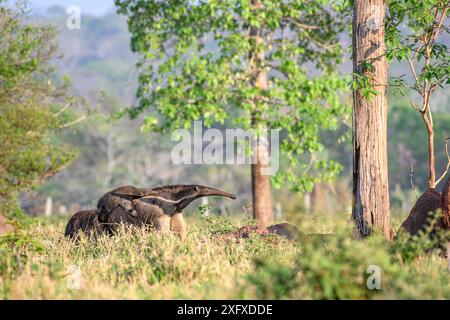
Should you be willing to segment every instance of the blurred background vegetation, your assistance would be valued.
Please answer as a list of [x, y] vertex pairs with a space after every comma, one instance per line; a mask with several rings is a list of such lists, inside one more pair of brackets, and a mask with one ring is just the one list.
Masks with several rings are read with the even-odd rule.
[[[20, 195], [21, 207], [30, 215], [44, 215], [47, 207], [47, 214], [69, 215], [82, 208], [93, 208], [96, 204], [96, 199], [107, 190], [122, 184], [149, 186], [173, 183], [199, 183], [212, 185], [231, 190], [239, 195], [239, 201], [233, 203], [229, 208], [220, 203], [213, 203], [217, 213], [224, 214], [232, 212], [237, 214], [250, 213], [251, 189], [249, 173], [245, 166], [205, 165], [174, 166], [170, 160], [171, 141], [169, 136], [140, 132], [141, 120], [111, 119], [109, 115], [133, 103], [136, 89], [137, 72], [134, 66], [136, 58], [129, 49], [129, 37], [125, 19], [115, 14], [113, 9], [100, 15], [93, 15], [82, 12], [81, 30], [69, 30], [66, 26], [67, 15], [64, 7], [53, 6], [31, 11], [31, 21], [49, 23], [55, 27], [60, 51], [64, 57], [54, 61], [56, 78], [61, 79], [67, 77], [71, 79], [70, 94], [84, 101], [71, 109], [74, 113], [90, 111], [85, 119], [53, 136], [54, 142], [70, 146], [78, 155], [67, 167], [40, 186]], [[409, 105], [407, 94], [403, 96], [392, 92], [389, 96], [389, 172], [391, 201], [394, 215], [400, 211], [405, 216], [416, 200], [416, 196], [426, 189], [427, 163], [426, 132], [421, 118]], [[322, 143], [327, 147], [322, 151], [327, 158], [337, 160], [343, 167], [336, 181], [317, 183], [309, 194], [294, 194], [284, 187], [274, 192], [274, 207], [277, 218], [285, 219], [300, 212], [329, 214], [339, 211], [350, 212], [351, 200], [351, 117], [350, 107], [337, 132], [321, 132]], [[450, 135], [450, 93], [441, 91], [437, 96], [435, 119], [438, 173], [442, 172], [445, 163], [444, 138]], [[407, 73], [406, 66], [396, 64], [391, 70], [392, 75]], [[351, 74], [351, 65], [345, 62], [341, 67], [342, 74]], [[348, 47], [348, 34], [342, 34], [343, 47]], [[413, 190], [411, 180], [417, 190]]]
[[[9, 217], [21, 207], [30, 216], [52, 216], [42, 219], [30, 219], [36, 222], [31, 228], [0, 238], [0, 299], [129, 298], [210, 298], [394, 299], [449, 299], [449, 277], [446, 262], [436, 254], [419, 255], [436, 245], [427, 237], [431, 229], [411, 239], [400, 236], [391, 243], [376, 235], [363, 242], [351, 239], [350, 224], [352, 161], [350, 107], [340, 123], [338, 131], [320, 133], [324, 145], [323, 156], [338, 161], [343, 168], [335, 180], [315, 184], [310, 193], [293, 193], [283, 187], [275, 191], [273, 204], [276, 218], [297, 224], [308, 237], [295, 243], [279, 237], [251, 237], [245, 241], [225, 241], [222, 234], [251, 223], [250, 216], [251, 185], [247, 166], [208, 165], [174, 166], [170, 160], [171, 136], [141, 132], [142, 119], [111, 118], [111, 114], [134, 103], [137, 75], [134, 65], [136, 60], [129, 48], [129, 36], [124, 18], [116, 15], [113, 8], [98, 15], [82, 14], [81, 30], [69, 30], [66, 26], [66, 7], [37, 6], [52, 1], [31, 1], [33, 10], [24, 17], [24, 12], [10, 21], [0, 20], [11, 29], [0, 28], [0, 40], [7, 44], [0, 47], [0, 169], [7, 169], [0, 172], [0, 214]], [[115, 238], [101, 237], [94, 247], [85, 237], [76, 247], [61, 234], [68, 217], [79, 209], [95, 207], [97, 199], [107, 190], [122, 184], [152, 186], [170, 183], [202, 183], [224, 188], [240, 195], [236, 202], [213, 202], [212, 213], [239, 217], [189, 217], [190, 235], [186, 241], [140, 230], [122, 230]], [[410, 107], [408, 93], [403, 96], [390, 92], [389, 97], [389, 171], [391, 203], [393, 208], [392, 225], [395, 231], [427, 184], [427, 157], [426, 134], [421, 116]], [[450, 93], [441, 91], [434, 97], [437, 171], [442, 172], [445, 163], [444, 138], [450, 135]], [[367, 265], [379, 265], [383, 271], [382, 291], [366, 290]], [[80, 291], [68, 289], [67, 268], [76, 265], [84, 273]], [[393, 62], [391, 75], [406, 73], [406, 66]], [[352, 72], [348, 61], [339, 68], [345, 76]], [[342, 34], [343, 47], [349, 47], [348, 34]], [[41, 53], [29, 60], [27, 49]], [[281, 159], [281, 171], [287, 164]], [[30, 85], [36, 94], [29, 94]]]

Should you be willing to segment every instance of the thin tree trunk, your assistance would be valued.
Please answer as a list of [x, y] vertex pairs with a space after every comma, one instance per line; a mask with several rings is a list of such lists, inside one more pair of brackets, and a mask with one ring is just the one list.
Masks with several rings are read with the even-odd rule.
[[387, 98], [386, 94], [387, 76], [387, 64], [385, 54], [385, 0], [355, 0], [353, 26], [353, 69], [355, 73], [370, 79], [373, 87], [379, 93], [370, 99], [364, 98], [360, 89], [354, 90], [353, 97], [353, 199], [352, 217], [356, 225], [357, 235], [363, 237], [370, 235], [375, 229], [380, 231], [389, 239], [391, 238], [390, 231], [390, 207], [388, 187], [387, 134]]
[[436, 186], [435, 160], [434, 147], [434, 131], [432, 123], [429, 118], [425, 111], [421, 113], [427, 129], [428, 143], [429, 168], [429, 172], [428, 185], [429, 188], [435, 188]]
[[[258, 135], [253, 154], [254, 160], [251, 165], [252, 179], [253, 215], [258, 225], [262, 227], [270, 225], [273, 221], [271, 192], [270, 177], [267, 173], [269, 165], [269, 146], [266, 134], [268, 130], [261, 130], [261, 135]], [[250, 54], [250, 63], [253, 81], [252, 85], [261, 90], [268, 89], [267, 73], [263, 67], [265, 53], [262, 49]], [[263, 44], [262, 29], [254, 27], [250, 27], [250, 35], [255, 41], [257, 45]], [[255, 129], [265, 129], [265, 128], [252, 114], [252, 124]], [[262, 3], [258, 0], [251, 0], [255, 11], [262, 7]], [[254, 104], [256, 108], [257, 103]]]
[[116, 165], [114, 141], [112, 133], [111, 132], [107, 135], [106, 140], [106, 148], [107, 166], [106, 170], [103, 185], [104, 183], [105, 188], [109, 188], [111, 183]]

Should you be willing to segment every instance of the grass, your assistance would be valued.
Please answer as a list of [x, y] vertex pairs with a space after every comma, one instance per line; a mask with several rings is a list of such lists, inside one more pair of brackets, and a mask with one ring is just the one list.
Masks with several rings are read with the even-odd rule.
[[[374, 237], [366, 241], [356, 241], [351, 239], [346, 221], [341, 217], [332, 216], [318, 217], [303, 217], [299, 224], [305, 233], [335, 233], [331, 240], [323, 241], [312, 237], [296, 243], [274, 236], [262, 238], [257, 236], [238, 241], [227, 241], [221, 238], [220, 234], [249, 223], [247, 219], [199, 218], [189, 220], [190, 232], [183, 243], [176, 236], [123, 227], [115, 237], [102, 237], [95, 241], [84, 238], [76, 245], [62, 236], [66, 220], [39, 220], [27, 228], [25, 234], [40, 243], [40, 249], [22, 243], [8, 249], [0, 260], [0, 298], [5, 299], [249, 299], [253, 298], [272, 299], [375, 299], [379, 298], [450, 299], [449, 277], [447, 262], [436, 254], [425, 254], [405, 261], [400, 253], [405, 248], [386, 243], [382, 238]], [[382, 271], [381, 290], [368, 290], [366, 285], [368, 265], [379, 265]]]

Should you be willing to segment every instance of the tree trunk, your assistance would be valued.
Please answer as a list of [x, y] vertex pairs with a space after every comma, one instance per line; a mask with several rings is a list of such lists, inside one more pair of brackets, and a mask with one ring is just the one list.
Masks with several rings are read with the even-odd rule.
[[353, 96], [353, 200], [352, 217], [356, 224], [357, 236], [364, 237], [369, 235], [375, 230], [379, 230], [390, 240], [390, 207], [388, 187], [387, 138], [387, 98], [386, 94], [387, 76], [387, 63], [385, 55], [385, 0], [355, 0], [353, 26], [353, 72], [369, 79], [372, 86], [379, 93], [369, 99], [363, 97], [361, 88], [354, 90]]
[[322, 214], [326, 212], [326, 206], [327, 202], [331, 199], [327, 199], [324, 188], [324, 184], [318, 182], [314, 184], [314, 185], [312, 193], [312, 213], [317, 214]]
[[428, 143], [429, 169], [428, 188], [435, 188], [436, 186], [435, 160], [434, 147], [434, 132], [433, 125], [430, 119], [426, 113], [426, 111], [430, 106], [426, 105], [425, 110], [424, 112], [421, 112], [424, 121], [426, 126], [427, 130]]
[[[258, 226], [265, 227], [273, 223], [270, 177], [267, 173], [269, 165], [269, 146], [267, 136], [267, 131], [261, 121], [257, 120], [253, 113], [252, 118], [252, 124], [255, 129], [262, 129], [261, 134], [257, 136], [255, 145], [253, 151], [254, 160], [251, 165], [252, 179], [253, 215], [257, 222]], [[265, 54], [264, 50], [260, 49], [250, 53], [250, 65], [252, 77], [252, 85], [257, 88], [263, 90], [268, 88], [268, 84], [267, 73], [263, 65]], [[263, 43], [263, 32], [262, 28], [250, 27], [250, 36], [255, 42], [257, 46]], [[255, 10], [259, 10], [263, 5], [259, 0], [252, 0], [252, 4]], [[257, 108], [257, 101], [253, 105]]]
[[271, 192], [270, 177], [264, 174], [265, 170], [268, 170], [268, 148], [264, 137], [258, 137], [258, 141], [253, 151], [255, 159], [254, 163], [251, 165], [252, 173], [252, 184], [253, 206], [253, 214], [258, 226], [265, 227], [271, 225], [273, 222], [272, 205]]

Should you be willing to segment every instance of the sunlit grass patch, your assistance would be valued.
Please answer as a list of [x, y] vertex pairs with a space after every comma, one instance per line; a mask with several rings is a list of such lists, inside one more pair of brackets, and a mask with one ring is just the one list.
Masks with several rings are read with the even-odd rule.
[[[76, 243], [63, 237], [65, 220], [43, 221], [30, 226], [26, 232], [42, 245], [41, 251], [26, 246], [10, 250], [7, 258], [2, 260], [0, 280], [0, 294], [3, 299], [237, 299], [341, 299], [450, 298], [449, 277], [446, 260], [435, 254], [421, 254], [417, 258], [402, 260], [398, 255], [409, 248], [392, 244], [376, 235], [363, 242], [351, 239], [351, 229], [346, 219], [335, 220], [324, 218], [321, 226], [319, 218], [310, 219], [307, 215], [300, 226], [308, 234], [297, 243], [277, 236], [260, 236], [255, 234], [246, 239], [226, 239], [220, 236], [251, 222], [247, 219], [210, 217], [189, 219], [189, 231], [185, 241], [181, 241], [176, 235], [159, 233], [123, 226], [114, 237], [102, 236], [95, 240], [83, 237]], [[381, 288], [373, 291], [367, 288], [368, 270], [369, 265], [379, 266], [381, 273]], [[23, 257], [19, 271], [16, 252]]]

